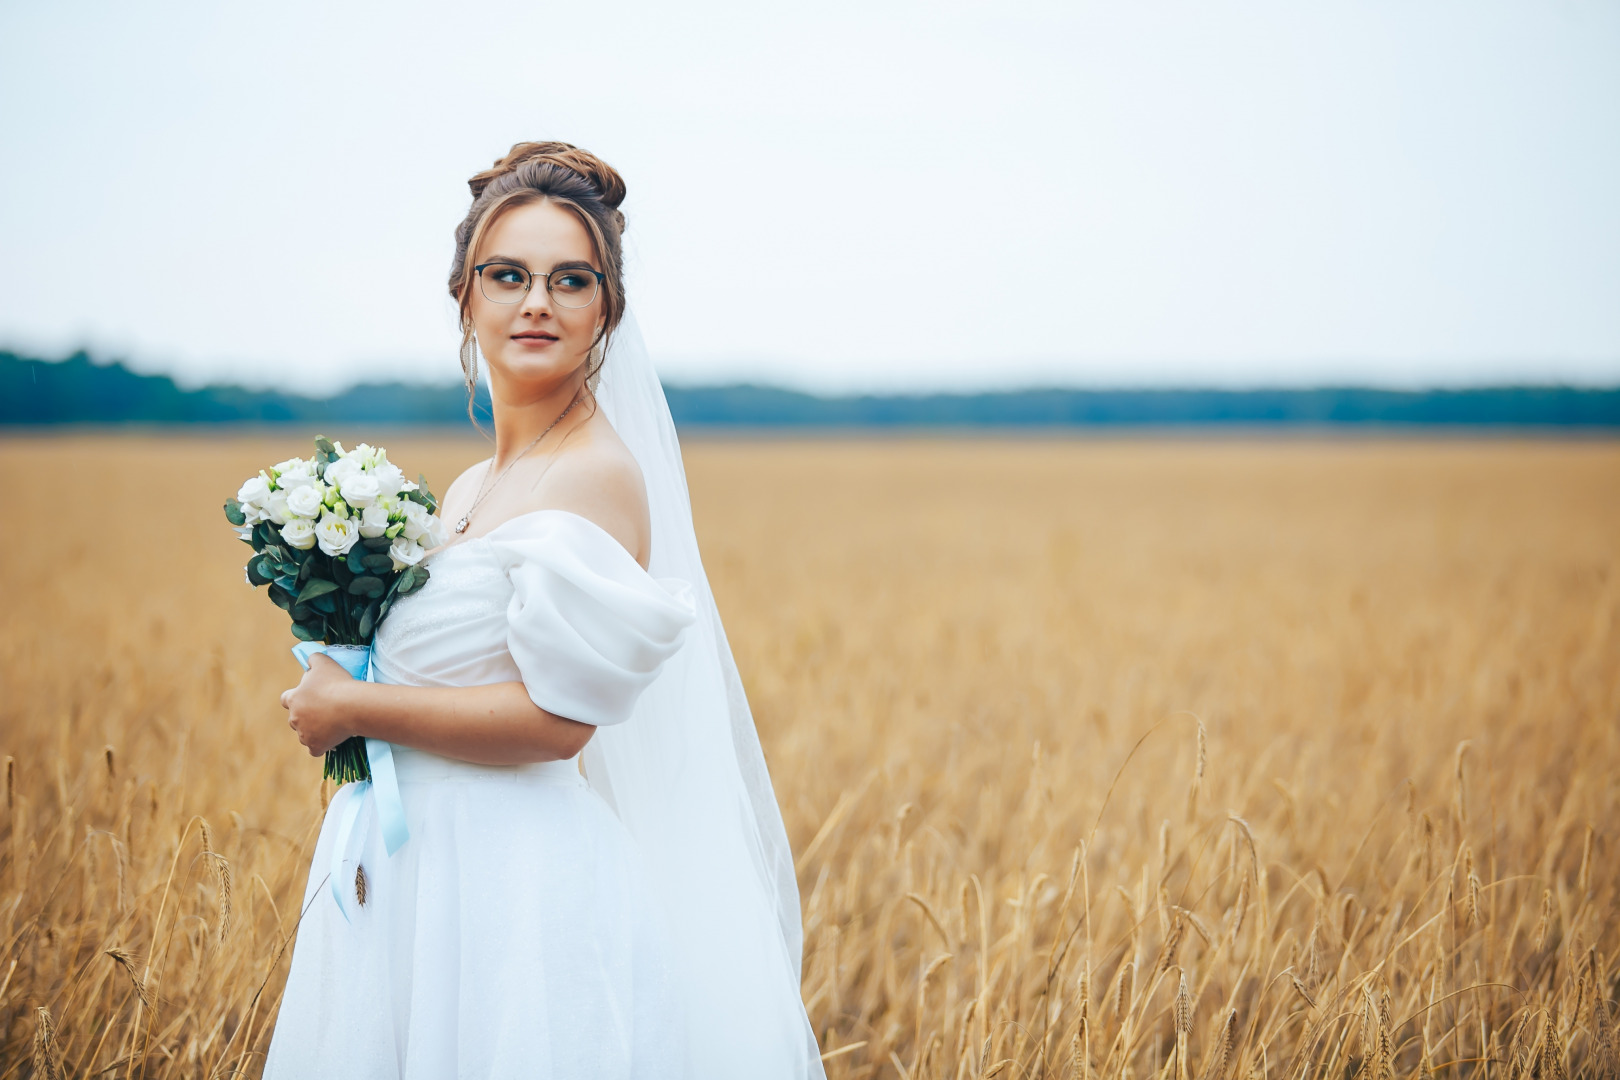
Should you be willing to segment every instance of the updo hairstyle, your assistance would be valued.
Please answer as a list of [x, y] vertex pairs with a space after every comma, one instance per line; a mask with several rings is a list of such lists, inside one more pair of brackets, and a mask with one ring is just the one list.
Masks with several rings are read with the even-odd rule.
[[477, 351], [470, 309], [474, 281], [473, 260], [486, 230], [504, 213], [519, 206], [549, 200], [575, 214], [588, 232], [605, 277], [601, 287], [606, 320], [588, 360], [596, 365], [587, 372], [587, 387], [594, 392], [613, 331], [621, 321], [626, 306], [621, 238], [626, 220], [618, 208], [627, 191], [621, 175], [594, 154], [562, 142], [524, 142], [514, 145], [508, 154], [467, 181], [474, 200], [465, 218], [455, 230], [456, 247], [448, 282], [450, 296], [458, 302], [462, 335], [461, 360], [470, 403], [477, 381]]

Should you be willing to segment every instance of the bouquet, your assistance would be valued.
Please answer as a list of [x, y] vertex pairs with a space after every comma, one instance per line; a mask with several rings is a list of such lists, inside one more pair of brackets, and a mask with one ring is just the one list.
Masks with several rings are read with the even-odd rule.
[[[255, 550], [244, 571], [249, 585], [268, 586], [269, 599], [291, 616], [293, 633], [298, 639], [341, 648], [333, 657], [356, 677], [364, 678], [374, 632], [396, 597], [415, 591], [429, 579], [429, 570], [420, 564], [427, 550], [444, 542], [442, 523], [434, 514], [438, 504], [422, 477], [413, 484], [387, 459], [386, 450], [362, 443], [350, 451], [322, 436], [316, 436], [314, 457], [288, 459], [248, 479], [223, 510], [240, 538]], [[371, 778], [364, 738], [353, 737], [326, 753], [323, 775], [344, 782]]]

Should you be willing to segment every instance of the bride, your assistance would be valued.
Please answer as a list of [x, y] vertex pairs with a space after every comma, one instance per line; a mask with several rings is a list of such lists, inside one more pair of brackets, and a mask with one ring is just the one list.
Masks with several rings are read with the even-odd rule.
[[346, 784], [332, 800], [316, 846], [292, 961], [264, 1070], [267, 1078], [639, 1078], [771, 1080], [825, 1075], [799, 992], [801, 924], [792, 859], [739, 676], [698, 553], [680, 452], [664, 395], [627, 307], [621, 263], [623, 179], [596, 156], [563, 143], [523, 143], [470, 181], [474, 201], [460, 227], [448, 286], [461, 311], [464, 374], [471, 393], [481, 352], [490, 368], [495, 456], [468, 469], [447, 490], [440, 513], [455, 531], [426, 557], [431, 580], [398, 602], [374, 637], [372, 681], [357, 681], [320, 654], [281, 701], [302, 744], [316, 756], [351, 736], [366, 736], [375, 783]]

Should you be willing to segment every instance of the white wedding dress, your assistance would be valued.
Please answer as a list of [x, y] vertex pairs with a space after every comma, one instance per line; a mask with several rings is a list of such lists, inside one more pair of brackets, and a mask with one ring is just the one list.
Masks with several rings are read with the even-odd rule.
[[[612, 807], [582, 778], [577, 759], [518, 766], [481, 766], [398, 746], [393, 751], [410, 839], [392, 855], [386, 854], [372, 791], [350, 783], [333, 797], [316, 847], [290, 970], [264, 1070], [270, 1080], [512, 1078], [627, 1079], [686, 1077], [685, 1030], [669, 920], [648, 888], [641, 853]], [[521, 679], [536, 705], [561, 716], [600, 726], [623, 723], [666, 661], [681, 649], [696, 618], [691, 586], [677, 577], [653, 577], [608, 533], [585, 518], [559, 509], [528, 513], [429, 555], [430, 580], [418, 591], [399, 600], [377, 632], [372, 656], [376, 681], [421, 686], [467, 686]], [[348, 918], [338, 909], [327, 878], [345, 802], [363, 799], [342, 865]], [[355, 865], [363, 867], [365, 899], [357, 903]]]

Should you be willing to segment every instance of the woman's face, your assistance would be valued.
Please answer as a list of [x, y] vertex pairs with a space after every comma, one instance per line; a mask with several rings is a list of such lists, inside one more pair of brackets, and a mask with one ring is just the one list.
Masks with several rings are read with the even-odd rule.
[[[601, 271], [587, 230], [573, 213], [546, 200], [523, 205], [502, 214], [484, 234], [473, 265], [500, 262], [524, 268], [531, 276], [531, 286], [512, 303], [490, 301], [475, 272], [472, 282], [470, 312], [478, 344], [491, 369], [492, 377], [551, 388], [583, 365], [603, 320], [604, 298], [601, 287], [585, 307], [565, 307], [546, 287], [546, 274], [568, 267]], [[500, 282], [512, 283], [522, 277], [501, 266], [486, 266], [483, 275], [491, 295], [498, 293]], [[574, 281], [594, 285], [593, 275], [585, 274]], [[559, 296], [564, 282], [557, 281]]]

